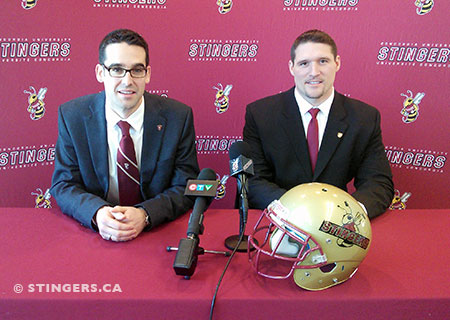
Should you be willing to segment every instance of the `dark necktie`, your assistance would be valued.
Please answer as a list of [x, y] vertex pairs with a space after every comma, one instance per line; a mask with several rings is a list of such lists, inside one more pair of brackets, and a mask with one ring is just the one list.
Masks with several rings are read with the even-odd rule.
[[130, 206], [135, 205], [141, 202], [140, 187], [140, 178], [133, 141], [129, 133], [130, 125], [128, 122], [123, 121], [119, 121], [118, 125], [122, 131], [122, 135], [117, 153], [117, 174], [118, 178], [119, 200], [120, 205], [125, 206]]
[[314, 172], [318, 154], [319, 146], [318, 122], [316, 117], [318, 112], [321, 110], [317, 108], [311, 108], [308, 112], [310, 113], [312, 117], [310, 122], [308, 126], [307, 135], [307, 139], [310, 158], [312, 170]]

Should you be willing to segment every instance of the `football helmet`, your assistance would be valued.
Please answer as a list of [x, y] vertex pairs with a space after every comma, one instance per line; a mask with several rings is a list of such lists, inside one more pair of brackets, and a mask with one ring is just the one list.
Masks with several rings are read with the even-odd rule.
[[258, 274], [273, 279], [286, 279], [292, 275], [296, 284], [302, 288], [309, 290], [321, 290], [341, 283], [352, 277], [368, 252], [372, 236], [370, 221], [362, 206], [348, 193], [334, 186], [322, 183], [310, 183], [297, 186], [288, 191], [278, 200], [273, 201], [263, 212], [249, 236], [249, 248], [254, 247], [254, 251], [248, 250], [250, 263]]

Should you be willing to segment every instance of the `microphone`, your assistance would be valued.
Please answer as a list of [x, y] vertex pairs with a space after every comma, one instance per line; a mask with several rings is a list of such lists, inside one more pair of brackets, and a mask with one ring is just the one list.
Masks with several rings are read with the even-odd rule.
[[248, 200], [247, 196], [248, 190], [248, 175], [254, 175], [254, 171], [253, 162], [249, 157], [250, 151], [250, 147], [247, 142], [241, 141], [237, 141], [231, 145], [229, 152], [230, 160], [230, 176], [233, 176], [237, 178], [237, 190], [240, 197], [240, 208], [243, 214], [243, 221], [244, 225], [247, 221], [248, 209]]
[[187, 237], [198, 237], [198, 235], [203, 234], [203, 214], [211, 203], [215, 196], [218, 185], [218, 181], [216, 179], [216, 174], [214, 170], [205, 167], [199, 174], [196, 180], [189, 180], [186, 187], [185, 195], [194, 196], [196, 197], [193, 209], [189, 219], [187, 233]]
[[[225, 244], [227, 248], [234, 249], [237, 245], [240, 236], [244, 234], [247, 221], [249, 207], [247, 194], [248, 192], [248, 176], [254, 175], [253, 161], [249, 158], [250, 152], [250, 146], [245, 141], [237, 141], [231, 145], [229, 150], [230, 162], [229, 160], [230, 168], [230, 176], [237, 178], [237, 193], [239, 196], [240, 229], [239, 236], [231, 236], [226, 239]], [[247, 251], [247, 244], [243, 242], [236, 251]]]
[[173, 266], [176, 274], [184, 276], [188, 278], [193, 275], [197, 263], [199, 251], [199, 235], [203, 234], [204, 227], [203, 222], [204, 213], [211, 203], [215, 196], [218, 184], [214, 170], [205, 167], [199, 174], [196, 180], [189, 180], [185, 190], [185, 195], [194, 196], [196, 197], [193, 209], [189, 219], [187, 231], [187, 238], [180, 240], [177, 252]]

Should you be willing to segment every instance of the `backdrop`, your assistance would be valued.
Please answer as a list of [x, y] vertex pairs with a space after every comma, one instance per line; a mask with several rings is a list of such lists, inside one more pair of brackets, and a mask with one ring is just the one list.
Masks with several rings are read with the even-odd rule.
[[96, 81], [94, 70], [98, 57], [98, 44], [107, 33], [118, 28], [130, 28], [142, 34], [149, 44], [152, 75], [147, 91], [179, 100], [193, 107], [197, 139], [196, 144], [201, 168], [210, 167], [217, 172], [222, 187], [213, 206], [221, 208], [232, 207], [236, 183], [233, 177], [229, 179], [228, 150], [233, 142], [242, 138], [245, 106], [254, 100], [286, 90], [293, 86], [293, 79], [288, 70], [290, 47], [296, 36], [309, 29], [318, 28], [329, 33], [336, 41], [343, 65], [336, 78], [335, 88], [344, 95], [362, 100], [378, 108], [382, 115], [382, 127], [387, 156], [392, 166], [397, 196], [392, 205], [392, 209], [415, 208], [449, 208], [450, 201], [446, 191], [448, 187], [449, 117], [450, 51], [449, 0], [265, 0], [261, 1], [227, 0], [9, 0], [2, 2], [0, 13], [1, 134], [0, 139], [0, 206], [39, 207], [56, 206], [56, 202], [47, 191], [51, 184], [57, 134], [57, 110], [59, 105], [73, 98], [102, 90], [102, 85]]

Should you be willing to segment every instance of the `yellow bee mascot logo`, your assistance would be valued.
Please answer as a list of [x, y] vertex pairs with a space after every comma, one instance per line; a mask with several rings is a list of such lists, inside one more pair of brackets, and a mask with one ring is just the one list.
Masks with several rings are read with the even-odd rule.
[[225, 197], [226, 193], [226, 184], [229, 177], [229, 175], [223, 175], [222, 179], [221, 177], [220, 179], [220, 175], [216, 173], [216, 179], [219, 183], [216, 193], [215, 199], [218, 200], [222, 199]]
[[407, 89], [408, 95], [402, 94], [400, 95], [406, 98], [403, 102], [403, 109], [402, 107], [401, 113], [404, 117], [402, 119], [404, 123], [411, 123], [415, 121], [419, 115], [419, 104], [425, 95], [425, 93], [417, 93], [417, 94], [413, 99], [413, 95], [412, 91], [408, 90]]
[[30, 118], [33, 120], [38, 120], [42, 118], [44, 116], [45, 110], [44, 106], [45, 106], [44, 100], [46, 92], [47, 92], [47, 88], [41, 88], [37, 94], [36, 95], [36, 91], [34, 87], [31, 86], [29, 87], [31, 91], [24, 90], [24, 94], [25, 93], [29, 94], [28, 101], [28, 105], [27, 110], [30, 114]]
[[21, 0], [22, 3], [21, 4], [23, 8], [27, 10], [31, 9], [35, 7], [38, 0]]
[[229, 12], [231, 10], [232, 6], [232, 0], [217, 0], [217, 5], [219, 6], [218, 10], [220, 14], [225, 14]]
[[[342, 227], [353, 232], [359, 232], [359, 228], [358, 226], [366, 219], [365, 215], [359, 212], [355, 214], [353, 213], [351, 208], [347, 202], [348, 201], [344, 201], [345, 208], [339, 205], [338, 206], [342, 211], [343, 209], [344, 214], [342, 218]], [[341, 247], [352, 247], [353, 243], [343, 239], [338, 239], [337, 241], [337, 245]]]
[[51, 197], [49, 189], [48, 188], [44, 194], [42, 190], [43, 189], [38, 188], [36, 189], [37, 193], [33, 192], [31, 192], [31, 195], [35, 195], [36, 196], [35, 201], [35, 208], [51, 208], [51, 204], [50, 199]]
[[401, 197], [400, 195], [400, 191], [396, 189], [395, 188], [395, 192], [394, 197], [390, 206], [389, 209], [394, 210], [402, 210], [406, 209], [406, 203], [411, 194], [410, 192], [405, 192]]
[[216, 107], [216, 112], [220, 114], [223, 113], [228, 110], [229, 102], [229, 97], [228, 97], [233, 86], [231, 85], [227, 85], [224, 90], [223, 87], [221, 83], [218, 83], [218, 87], [213, 86], [215, 87], [212, 88], [217, 90], [214, 104]]
[[415, 3], [416, 8], [417, 6], [416, 13], [419, 15], [424, 15], [430, 12], [432, 9], [434, 5], [434, 0], [416, 0]]

